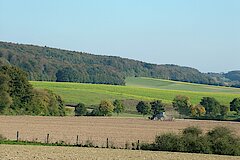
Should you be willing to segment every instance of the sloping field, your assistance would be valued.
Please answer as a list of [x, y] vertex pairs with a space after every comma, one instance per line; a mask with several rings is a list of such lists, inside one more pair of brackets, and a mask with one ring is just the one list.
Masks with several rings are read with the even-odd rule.
[[81, 160], [137, 160], [158, 160], [162, 159], [171, 160], [182, 160], [186, 159], [197, 160], [235, 160], [240, 159], [240, 157], [227, 156], [217, 155], [195, 154], [184, 153], [164, 152], [141, 151], [110, 149], [83, 148], [71, 147], [59, 147], [37, 146], [31, 146], [9, 145], [0, 145], [0, 159], [3, 160], [47, 160], [51, 159], [58, 160], [74, 160], [72, 159]]
[[171, 90], [192, 91], [197, 92], [213, 92], [230, 93], [240, 94], [240, 90], [239, 88], [227, 87], [219, 86], [205, 85], [201, 84], [197, 84], [182, 82], [166, 80], [161, 79], [157, 79], [145, 77], [127, 77], [126, 80], [126, 85], [129, 86], [140, 87], [149, 88], [153, 88]]
[[130, 144], [139, 140], [142, 142], [152, 142], [157, 134], [161, 133], [170, 132], [174, 132], [179, 133], [183, 129], [189, 126], [198, 126], [205, 131], [207, 131], [217, 126], [228, 126], [240, 136], [240, 127], [239, 122], [230, 122], [210, 121], [204, 120], [200, 121], [196, 120], [187, 120], [165, 121], [151, 121], [147, 119], [143, 118], [126, 118], [104, 117], [55, 117], [21, 116], [0, 116], [0, 133], [7, 138], [12, 140], [16, 139], [16, 132], [19, 131], [19, 138], [22, 140], [34, 140], [38, 141], [45, 142], [47, 134], [50, 134], [50, 142], [64, 141], [65, 143], [75, 144], [77, 135], [79, 135], [79, 142], [84, 144], [88, 140], [99, 146], [106, 146], [106, 139], [109, 138], [109, 142], [115, 146], [124, 147], [127, 141]]
[[[224, 87], [217, 87], [202, 85], [187, 84], [183, 83], [172, 84], [174, 81], [162, 81], [158, 84], [147, 81], [141, 82], [147, 84], [144, 86], [139, 84], [139, 82], [133, 82], [127, 81], [127, 86], [118, 86], [98, 84], [85, 84], [79, 83], [57, 82], [40, 82], [34, 81], [30, 83], [37, 88], [42, 88], [49, 89], [58, 94], [62, 96], [62, 97], [66, 103], [77, 103], [81, 102], [88, 105], [97, 104], [104, 99], [112, 100], [117, 99], [125, 99], [148, 100], [162, 100], [167, 103], [171, 103], [171, 102], [176, 95], [185, 95], [190, 97], [193, 104], [197, 104], [200, 102], [201, 98], [207, 96], [214, 97], [222, 103], [222, 104], [229, 105], [229, 102], [233, 100], [234, 98], [239, 97], [239, 93], [240, 89], [228, 88]], [[217, 90], [215, 88], [219, 88], [218, 91], [220, 92], [212, 92]], [[214, 88], [215, 89], [209, 89], [204, 87]], [[180, 87], [182, 89], [176, 89]], [[136, 84], [134, 87], [134, 83]], [[214, 90], [211, 92], [209, 91]]]

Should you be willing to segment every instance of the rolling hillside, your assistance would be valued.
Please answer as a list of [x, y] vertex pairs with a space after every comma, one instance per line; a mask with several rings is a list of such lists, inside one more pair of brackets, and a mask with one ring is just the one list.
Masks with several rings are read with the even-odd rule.
[[171, 103], [171, 102], [176, 95], [185, 95], [190, 97], [193, 104], [198, 104], [202, 97], [208, 96], [210, 97], [214, 97], [222, 103], [222, 104], [229, 105], [229, 102], [233, 100], [235, 97], [239, 97], [240, 89], [223, 87], [219, 87], [203, 85], [196, 85], [188, 83], [178, 83], [180, 82], [162, 80], [145, 78], [127, 78], [127, 86], [120, 86], [97, 84], [69, 83], [67, 82], [48, 82], [32, 81], [31, 83], [34, 87], [39, 88], [44, 88], [49, 89], [58, 94], [62, 96], [63, 100], [67, 103], [75, 104], [81, 102], [90, 105], [98, 104], [101, 100], [106, 99], [112, 100], [117, 99], [123, 99], [146, 100], [154, 100], [158, 99], [162, 100], [167, 103]]
[[47, 46], [42, 47], [40, 46], [19, 44], [3, 42], [0, 42], [0, 65], [14, 65], [21, 68], [29, 74], [29, 80], [45, 81], [76, 82], [102, 84], [106, 84], [125, 85], [125, 77], [133, 76], [144, 77], [149, 77], [182, 81], [189, 82], [209, 84], [225, 84], [206, 74], [200, 72], [196, 69], [188, 67], [184, 67], [175, 65], [162, 65], [152, 64], [120, 57], [110, 56], [95, 55], [82, 52], [71, 51], [47, 47]]

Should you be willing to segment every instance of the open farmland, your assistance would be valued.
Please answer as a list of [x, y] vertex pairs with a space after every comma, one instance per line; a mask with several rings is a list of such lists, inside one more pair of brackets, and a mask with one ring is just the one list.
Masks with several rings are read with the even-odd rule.
[[175, 81], [160, 79], [145, 77], [127, 77], [126, 80], [126, 85], [129, 86], [141, 87], [148, 88], [153, 88], [171, 90], [179, 90], [186, 91], [205, 92], [213, 92], [232, 93], [240, 93], [240, 89], [238, 88], [229, 87], [221, 86], [216, 86], [200, 84], [190, 83], [185, 82]]
[[219, 87], [193, 84], [153, 79], [148, 80], [143, 78], [143, 80], [140, 78], [132, 79], [127, 78], [127, 86], [120, 86], [97, 84], [69, 83], [67, 82], [42, 82], [34, 81], [30, 83], [36, 88], [43, 88], [51, 90], [56, 93], [62, 96], [63, 100], [67, 103], [77, 103], [81, 102], [87, 104], [87, 105], [98, 104], [101, 100], [106, 99], [112, 100], [117, 99], [125, 99], [148, 100], [162, 100], [167, 103], [171, 103], [171, 102], [176, 95], [184, 95], [189, 96], [193, 104], [198, 104], [202, 98], [207, 96], [214, 97], [223, 104], [228, 105], [234, 98], [239, 97], [240, 89], [224, 87]]
[[136, 160], [134, 159], [143, 160], [154, 160], [158, 159], [179, 160], [187, 159], [198, 160], [236, 160], [240, 158], [240, 157], [227, 156], [219, 155], [194, 154], [186, 153], [163, 152], [143, 151], [123, 150], [113, 149], [88, 148], [66, 147], [60, 147], [38, 146], [32, 146], [10, 145], [0, 145], [0, 156], [1, 160], [18, 160], [22, 159], [27, 160], [47, 160], [51, 159], [64, 160], [72, 159], [87, 160], [124, 160]]
[[106, 145], [106, 139], [109, 138], [109, 142], [115, 146], [124, 147], [127, 142], [131, 143], [140, 140], [140, 142], [150, 142], [154, 140], [155, 136], [160, 133], [173, 132], [179, 133], [182, 129], [193, 125], [201, 127], [205, 132], [217, 126], [228, 126], [240, 136], [240, 126], [238, 122], [203, 121], [191, 120], [162, 121], [151, 121], [147, 119], [143, 118], [125, 118], [103, 117], [55, 117], [21, 116], [0, 116], [0, 133], [7, 138], [12, 140], [16, 139], [16, 132], [19, 131], [21, 140], [34, 140], [38, 141], [45, 142], [47, 134], [50, 134], [50, 142], [63, 141], [67, 143], [74, 144], [76, 143], [76, 136], [79, 135], [79, 142], [84, 143], [88, 140], [92, 141], [96, 145], [101, 147]]

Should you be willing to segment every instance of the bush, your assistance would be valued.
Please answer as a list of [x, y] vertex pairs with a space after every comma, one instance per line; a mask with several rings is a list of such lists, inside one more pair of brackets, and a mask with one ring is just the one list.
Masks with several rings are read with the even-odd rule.
[[233, 155], [240, 155], [240, 139], [238, 138], [234, 135], [233, 134], [231, 130], [225, 127], [217, 127], [211, 131], [210, 130], [207, 134], [208, 139], [211, 144], [211, 148], [212, 152], [216, 154]]
[[201, 133], [202, 135], [202, 130], [200, 128], [192, 126], [192, 127], [185, 128], [182, 133], [184, 134], [182, 135], [186, 135], [199, 136]]
[[75, 107], [75, 116], [81, 116], [86, 115], [87, 111], [87, 109], [85, 105], [86, 104], [80, 103]]
[[159, 136], [156, 136], [155, 143], [154, 147], [155, 147], [156, 150], [167, 151], [182, 151], [183, 149], [183, 147], [180, 136], [179, 136], [176, 134], [171, 133], [167, 133]]
[[184, 129], [182, 133], [183, 134], [179, 134], [167, 133], [157, 136], [156, 137], [155, 142], [151, 144], [146, 144], [148, 143], [141, 144], [141, 149], [146, 150], [172, 151], [179, 152], [200, 153], [204, 153], [209, 154], [209, 153], [225, 155], [232, 155], [239, 156], [240, 154], [240, 138], [236, 137], [232, 132], [231, 130], [225, 127], [217, 127], [210, 131], [206, 134], [202, 136], [202, 130], [196, 127], [189, 127], [185, 129]]
[[156, 148], [154, 144], [142, 143], [140, 145], [140, 149], [145, 150], [156, 150]]
[[108, 100], [104, 100], [100, 102], [99, 106], [99, 110], [102, 115], [107, 116], [111, 116], [114, 109], [114, 108], [113, 104], [109, 101]]
[[182, 144], [183, 146], [182, 151], [193, 153], [211, 153], [210, 143], [209, 143], [207, 138], [204, 136], [197, 136], [193, 134], [191, 135], [192, 134], [187, 134], [182, 136]]

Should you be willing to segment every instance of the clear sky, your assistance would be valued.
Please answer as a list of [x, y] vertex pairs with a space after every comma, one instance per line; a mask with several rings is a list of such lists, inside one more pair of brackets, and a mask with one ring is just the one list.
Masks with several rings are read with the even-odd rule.
[[95, 54], [113, 55], [135, 59], [158, 64], [175, 64], [193, 67], [198, 69], [203, 72], [225, 72], [231, 70], [240, 70], [240, 0], [0, 0], [0, 40], [21, 43], [41, 45], [72, 50], [89, 52]]

